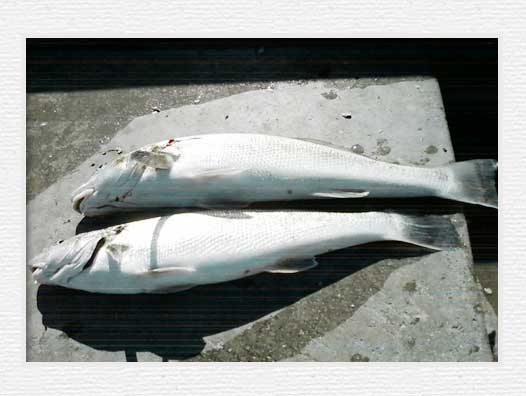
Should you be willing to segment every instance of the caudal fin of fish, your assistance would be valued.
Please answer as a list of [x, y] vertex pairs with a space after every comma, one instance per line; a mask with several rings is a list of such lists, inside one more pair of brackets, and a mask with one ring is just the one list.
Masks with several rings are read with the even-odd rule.
[[451, 199], [463, 202], [472, 203], [494, 208], [498, 208], [498, 197], [496, 187], [497, 165], [497, 161], [489, 159], [481, 159], [455, 163], [444, 167], [449, 177], [449, 185], [442, 195], [445, 198]]
[[452, 249], [460, 246], [460, 241], [458, 233], [449, 218], [440, 216], [428, 215], [430, 216], [417, 216], [395, 215], [397, 219], [398, 227], [396, 227], [398, 235], [392, 239], [395, 239], [436, 250], [443, 250]]

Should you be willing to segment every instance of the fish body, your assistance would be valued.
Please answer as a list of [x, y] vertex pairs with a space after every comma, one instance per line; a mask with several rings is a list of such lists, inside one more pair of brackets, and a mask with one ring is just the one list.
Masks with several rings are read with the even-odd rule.
[[316, 265], [314, 256], [346, 247], [381, 240], [399, 240], [433, 249], [450, 249], [458, 246], [458, 235], [448, 218], [437, 216], [418, 217], [387, 213], [336, 213], [332, 212], [231, 210], [227, 211], [202, 211], [182, 213], [143, 220], [78, 235], [44, 251], [29, 263], [35, 280], [42, 283], [102, 293], [164, 293], [175, 292], [199, 285], [229, 281], [264, 272], [292, 273], [309, 269]]
[[89, 217], [127, 210], [167, 207], [239, 208], [254, 202], [309, 199], [379, 197], [408, 197], [435, 196], [496, 207], [495, 173], [496, 162], [492, 160], [475, 160], [438, 167], [405, 166], [374, 160], [340, 147], [322, 143], [267, 135], [249, 134], [213, 134], [174, 139], [147, 146], [122, 156], [95, 173], [93, 177], [72, 194], [73, 208]]

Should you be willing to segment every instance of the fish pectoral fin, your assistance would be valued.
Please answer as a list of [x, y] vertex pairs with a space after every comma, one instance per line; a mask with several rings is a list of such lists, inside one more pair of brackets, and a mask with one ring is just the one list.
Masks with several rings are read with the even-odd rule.
[[304, 271], [312, 268], [318, 265], [318, 264], [315, 258], [311, 257], [312, 258], [288, 258], [281, 260], [277, 263], [267, 268], [265, 271], [271, 273], [294, 273]]
[[106, 246], [106, 250], [107, 252], [115, 261], [120, 262], [122, 258], [122, 254], [128, 250], [130, 246], [123, 244], [111, 243], [107, 245]]
[[198, 285], [191, 284], [187, 284], [189, 285], [184, 285], [172, 286], [160, 288], [150, 291], [150, 293], [157, 294], [166, 294], [180, 292], [194, 287]]
[[135, 150], [131, 155], [131, 159], [150, 167], [157, 169], [170, 169], [175, 160], [180, 156], [174, 153], [158, 152], [152, 152], [141, 150]]
[[368, 196], [370, 192], [368, 191], [356, 189], [338, 189], [334, 190], [320, 192], [318, 192], [311, 194], [315, 197], [328, 198], [360, 198]]

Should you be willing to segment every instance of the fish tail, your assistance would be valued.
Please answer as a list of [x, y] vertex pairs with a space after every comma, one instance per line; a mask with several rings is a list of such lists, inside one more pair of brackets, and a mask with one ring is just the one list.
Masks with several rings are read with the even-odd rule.
[[460, 246], [460, 241], [459, 236], [454, 226], [449, 218], [435, 215], [421, 216], [411, 216], [407, 215], [391, 214], [394, 218], [398, 226], [394, 228], [396, 231], [397, 235], [392, 237], [392, 239], [410, 243], [436, 250], [445, 250], [455, 248]]
[[497, 168], [497, 161], [490, 159], [481, 159], [455, 163], [442, 167], [448, 175], [448, 185], [445, 190], [441, 193], [442, 197], [459, 201], [481, 205], [494, 208], [498, 208], [498, 198], [496, 186]]

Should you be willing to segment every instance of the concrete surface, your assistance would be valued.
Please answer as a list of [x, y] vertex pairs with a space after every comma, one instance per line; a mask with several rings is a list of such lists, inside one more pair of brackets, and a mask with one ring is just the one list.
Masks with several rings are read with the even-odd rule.
[[[421, 249], [393, 243], [373, 244], [320, 256], [319, 268], [289, 276], [265, 274], [229, 283], [206, 286], [167, 296], [106, 296], [32, 284], [28, 273], [27, 310], [27, 359], [31, 361], [175, 360], [191, 358], [197, 360], [416, 360], [490, 361], [492, 356], [488, 335], [496, 326], [496, 317], [474, 278], [465, 221], [455, 204], [437, 200], [355, 200], [296, 203], [288, 207], [315, 207], [348, 210], [391, 208], [419, 213], [438, 212], [453, 215], [466, 246], [451, 252], [430, 253]], [[137, 118], [111, 138], [110, 127], [102, 132], [108, 139], [88, 143], [93, 150], [100, 143], [100, 152], [87, 158], [75, 169], [70, 170], [87, 156], [68, 153], [69, 160], [54, 168], [59, 177], [56, 182], [35, 170], [37, 155], [29, 156], [29, 193], [35, 195], [28, 205], [28, 258], [47, 245], [79, 232], [132, 218], [107, 219], [98, 222], [82, 218], [70, 209], [69, 193], [112, 155], [101, 155], [104, 150], [118, 146], [127, 151], [160, 139], [204, 133], [237, 132], [269, 133], [286, 136], [315, 138], [350, 147], [355, 144], [363, 146], [365, 155], [387, 161], [430, 166], [448, 163], [454, 159], [438, 85], [434, 79], [416, 79], [404, 82], [374, 79], [360, 87], [355, 81], [280, 83], [266, 89], [247, 92], [204, 103], [200, 100], [193, 104]], [[74, 127], [75, 133], [62, 128], [62, 153], [79, 143], [67, 141], [79, 136], [88, 142], [85, 129]], [[43, 124], [39, 116], [27, 112], [33, 129]], [[342, 113], [351, 113], [352, 119], [342, 117]], [[48, 152], [42, 149], [40, 160]]]

